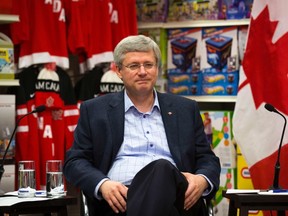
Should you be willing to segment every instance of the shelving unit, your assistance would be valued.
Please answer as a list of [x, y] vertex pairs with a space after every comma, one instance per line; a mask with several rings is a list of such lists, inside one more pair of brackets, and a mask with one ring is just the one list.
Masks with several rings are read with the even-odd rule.
[[138, 25], [138, 29], [161, 28], [167, 29], [172, 28], [186, 28], [205, 27], [212, 27], [231, 26], [242, 26], [249, 25], [250, 21], [249, 19], [242, 19], [240, 20], [193, 20], [189, 21], [173, 22], [160, 23], [158, 22], [139, 22]]
[[[0, 24], [7, 24], [15, 22], [19, 22], [20, 20], [18, 15], [6, 14], [0, 14]], [[14, 80], [10, 79], [12, 80], [6, 79], [0, 79], [0, 86], [19, 86], [19, 80]]]
[[6, 79], [2, 79], [1, 81], [0, 79], [0, 86], [19, 86], [20, 84], [19, 85], [19, 80], [15, 79], [16, 80], [11, 80], [7, 79], [6, 81]]
[[184, 96], [190, 99], [196, 100], [198, 102], [209, 102], [216, 103], [214, 102], [228, 103], [232, 103], [236, 102], [236, 96]]
[[19, 22], [20, 20], [18, 15], [6, 14], [0, 14], [0, 24], [7, 24], [15, 22]]
[[[159, 28], [162, 29], [185, 28], [211, 27], [234, 26], [248, 26], [250, 22], [250, 19], [238, 19], [240, 20], [234, 19], [236, 20], [193, 20], [174, 22], [138, 22], [138, 29], [155, 29]], [[190, 99], [196, 100], [200, 104], [200, 108], [207, 109], [211, 108], [212, 109], [223, 109], [223, 107], [230, 109], [234, 109], [235, 104], [237, 96], [216, 96], [212, 95], [214, 96], [184, 96]]]

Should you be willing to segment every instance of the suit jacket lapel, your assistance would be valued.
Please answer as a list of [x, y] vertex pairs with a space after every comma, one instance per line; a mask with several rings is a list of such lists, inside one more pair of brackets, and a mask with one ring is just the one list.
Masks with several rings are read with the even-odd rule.
[[111, 131], [107, 133], [109, 134], [110, 132], [112, 141], [113, 149], [111, 161], [112, 162], [115, 158], [123, 141], [124, 131], [124, 91], [123, 91], [113, 96], [115, 97], [111, 99], [110, 106], [110, 110], [108, 110], [108, 118], [110, 126]]
[[163, 94], [159, 93], [157, 93], [162, 116], [163, 122], [165, 128], [167, 140], [171, 153], [178, 167], [181, 163], [181, 156], [178, 143], [179, 143], [179, 134], [178, 130], [179, 130], [178, 124], [178, 120], [177, 115], [179, 115], [176, 108], [173, 105], [173, 101], [167, 101], [168, 98]]

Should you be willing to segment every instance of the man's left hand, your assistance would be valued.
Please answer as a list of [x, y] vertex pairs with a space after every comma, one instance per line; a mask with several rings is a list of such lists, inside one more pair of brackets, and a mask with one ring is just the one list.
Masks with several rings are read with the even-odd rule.
[[198, 200], [202, 195], [205, 190], [208, 186], [208, 182], [207, 181], [204, 177], [200, 175], [196, 175], [186, 172], [182, 172], [182, 173], [186, 178], [188, 182], [188, 186], [186, 191], [185, 194], [184, 208], [185, 210], [189, 210]]

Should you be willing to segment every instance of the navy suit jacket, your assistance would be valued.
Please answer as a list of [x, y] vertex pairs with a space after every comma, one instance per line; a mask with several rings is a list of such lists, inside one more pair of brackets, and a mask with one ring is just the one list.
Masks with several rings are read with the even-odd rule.
[[[88, 100], [81, 104], [79, 121], [75, 131], [73, 146], [67, 152], [64, 167], [64, 174], [67, 180], [82, 190], [87, 197], [94, 199], [94, 191], [96, 186], [107, 174], [112, 164], [123, 141], [124, 127], [124, 91], [116, 93], [112, 93]], [[219, 184], [220, 166], [218, 157], [216, 157], [207, 141], [202, 120], [197, 103], [195, 101], [176, 95], [157, 92], [162, 117], [170, 150], [174, 160], [179, 170], [183, 172], [188, 172], [196, 174], [203, 174], [211, 181], [214, 186], [214, 190], [211, 194], [212, 197], [218, 189]]]

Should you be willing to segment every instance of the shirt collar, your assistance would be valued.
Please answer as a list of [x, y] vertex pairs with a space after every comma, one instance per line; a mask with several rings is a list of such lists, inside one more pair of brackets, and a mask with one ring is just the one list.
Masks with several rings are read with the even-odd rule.
[[[125, 112], [127, 112], [131, 107], [135, 107], [133, 108], [137, 109], [133, 103], [128, 96], [126, 90], [124, 90], [124, 100]], [[160, 109], [157, 93], [155, 89], [153, 91], [155, 97], [154, 98], [154, 103], [151, 109], [151, 111], [156, 107], [160, 112]]]

